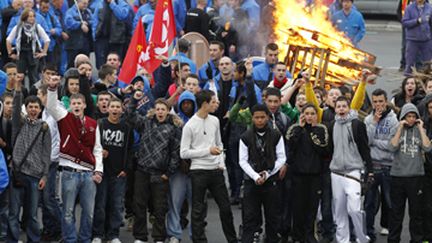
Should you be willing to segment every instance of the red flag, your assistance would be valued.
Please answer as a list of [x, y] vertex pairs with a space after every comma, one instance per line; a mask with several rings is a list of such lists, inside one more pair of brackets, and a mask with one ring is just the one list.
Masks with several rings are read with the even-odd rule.
[[147, 50], [147, 45], [146, 38], [143, 25], [140, 18], [137, 25], [133, 36], [130, 42], [127, 53], [123, 62], [123, 64], [119, 74], [118, 79], [125, 83], [129, 84], [136, 75], [137, 71], [139, 67], [143, 67], [144, 62], [143, 60], [146, 53], [143, 52]]
[[169, 47], [172, 43], [176, 35], [176, 27], [174, 14], [171, 0], [159, 0], [156, 7], [155, 12], [154, 20], [146, 56], [148, 59], [144, 59], [144, 66], [149, 73], [153, 73], [153, 71], [157, 69], [161, 63], [161, 60], [155, 58], [156, 56], [161, 55], [168, 57], [168, 53]]

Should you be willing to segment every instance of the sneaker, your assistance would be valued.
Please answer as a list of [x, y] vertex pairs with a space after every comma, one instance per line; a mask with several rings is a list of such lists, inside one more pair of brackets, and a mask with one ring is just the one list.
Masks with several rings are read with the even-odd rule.
[[381, 235], [388, 235], [389, 233], [388, 229], [386, 228], [382, 228], [380, 232]]
[[155, 224], [156, 220], [156, 217], [152, 214], [149, 215], [149, 220], [150, 224], [153, 224], [151, 225]]
[[135, 240], [134, 243], [149, 243], [147, 241]]
[[107, 242], [109, 243], [120, 243], [122, 242], [118, 239], [120, 238], [115, 238], [110, 241]]
[[255, 232], [253, 236], [253, 243], [259, 243], [261, 239], [260, 240], [261, 236], [260, 238], [260, 233], [259, 232]]
[[102, 243], [102, 239], [100, 238], [93, 238], [92, 242], [90, 243]]
[[127, 218], [127, 231], [131, 231], [133, 230], [134, 220], [134, 216], [130, 216], [132, 217]]
[[169, 241], [169, 243], [179, 243], [180, 242], [177, 238], [173, 237], [171, 237]]

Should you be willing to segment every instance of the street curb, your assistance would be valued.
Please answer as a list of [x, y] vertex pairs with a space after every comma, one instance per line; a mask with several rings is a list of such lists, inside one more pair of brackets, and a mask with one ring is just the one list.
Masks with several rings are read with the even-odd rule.
[[389, 23], [384, 24], [380, 23], [366, 23], [366, 30], [369, 31], [393, 31], [397, 32], [398, 31], [402, 31], [402, 28], [400, 23], [395, 22], [391, 22]]

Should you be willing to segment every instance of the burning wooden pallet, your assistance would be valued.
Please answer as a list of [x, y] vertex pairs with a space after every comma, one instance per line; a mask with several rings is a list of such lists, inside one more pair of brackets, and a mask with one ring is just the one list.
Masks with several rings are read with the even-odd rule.
[[294, 74], [307, 69], [315, 85], [323, 86], [327, 84], [335, 85], [339, 86], [344, 84], [355, 85], [361, 74], [361, 70], [366, 68], [379, 75], [380, 68], [374, 65], [376, 60], [375, 56], [371, 54], [354, 47], [352, 44], [344, 39], [337, 39], [316, 31], [300, 27], [288, 29], [288, 39], [286, 43], [288, 46], [287, 53], [285, 57], [285, 62], [290, 72]]

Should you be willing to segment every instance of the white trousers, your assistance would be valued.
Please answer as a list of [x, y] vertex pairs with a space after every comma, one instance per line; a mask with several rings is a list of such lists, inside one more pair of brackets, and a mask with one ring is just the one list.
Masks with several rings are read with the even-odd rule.
[[[331, 173], [331, 178], [333, 198], [333, 214], [335, 222], [337, 226], [336, 231], [336, 241], [339, 243], [349, 243], [350, 239], [349, 220], [348, 216], [350, 216], [354, 226], [355, 233], [357, 238], [357, 242], [364, 243], [370, 242], [364, 231], [364, 213], [361, 209], [361, 187], [360, 183], [352, 179], [333, 173]], [[361, 175], [359, 170], [348, 172], [349, 175], [360, 179]]]

